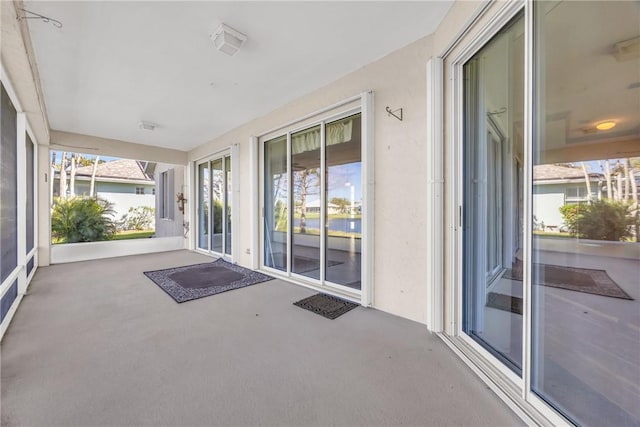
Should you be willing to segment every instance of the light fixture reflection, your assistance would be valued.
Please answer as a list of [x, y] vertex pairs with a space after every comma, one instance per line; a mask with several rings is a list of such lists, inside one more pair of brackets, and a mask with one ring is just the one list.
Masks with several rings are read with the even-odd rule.
[[609, 130], [616, 126], [616, 123], [613, 121], [605, 121], [600, 123], [599, 122], [596, 126], [596, 129], [603, 131]]

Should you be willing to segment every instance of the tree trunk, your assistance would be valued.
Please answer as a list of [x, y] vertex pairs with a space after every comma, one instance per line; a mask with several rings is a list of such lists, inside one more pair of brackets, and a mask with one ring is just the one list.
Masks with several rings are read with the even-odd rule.
[[90, 184], [90, 188], [89, 195], [90, 197], [94, 197], [95, 193], [95, 180], [97, 168], [99, 160], [99, 156], [96, 156], [94, 160], [91, 179]]
[[75, 186], [76, 164], [76, 158], [75, 154], [72, 154], [71, 159], [70, 180], [70, 186], [69, 184], [70, 192], [70, 197], [75, 197]]
[[55, 170], [56, 152], [54, 151], [53, 150], [52, 154], [50, 170], [49, 183], [50, 199], [49, 197], [50, 207], [53, 203], [54, 191], [55, 173]]
[[584, 162], [581, 162], [581, 166], [585, 177], [585, 181], [587, 192], [587, 197], [588, 203], [591, 203], [592, 199], [591, 186], [589, 174], [587, 171], [586, 167]]
[[639, 216], [640, 212], [638, 204], [638, 195], [637, 186], [635, 178], [635, 173], [633, 169], [630, 168], [628, 177], [631, 182], [631, 191], [633, 204], [632, 207], [632, 214], [635, 220], [635, 226], [636, 242], [640, 242], [640, 231]]
[[607, 198], [611, 200], [613, 200], [613, 190], [611, 178], [611, 174], [609, 161], [608, 158], [605, 162], [604, 174], [605, 176], [607, 188]]
[[632, 168], [631, 170], [630, 168], [628, 177], [631, 182], [631, 192], [634, 209], [638, 209], [638, 194], [637, 187], [635, 179], [635, 174]]
[[62, 153], [60, 170], [59, 191], [59, 197], [64, 198], [66, 198], [67, 175], [65, 169], [67, 152]]
[[630, 189], [631, 185], [630, 181], [629, 160], [628, 158], [623, 160], [623, 167], [625, 179], [625, 186], [624, 184], [625, 189], [624, 196], [623, 200], [627, 201], [631, 198]]
[[620, 201], [624, 200], [622, 177], [622, 169], [620, 164], [617, 160], [616, 167], [616, 176], [617, 190], [617, 194], [616, 201]]
[[302, 234], [306, 233], [306, 205], [307, 185], [307, 181], [308, 171], [306, 170], [301, 173], [301, 184], [300, 188], [301, 190], [300, 194], [301, 204], [300, 209], [301, 213], [300, 224], [300, 233]]

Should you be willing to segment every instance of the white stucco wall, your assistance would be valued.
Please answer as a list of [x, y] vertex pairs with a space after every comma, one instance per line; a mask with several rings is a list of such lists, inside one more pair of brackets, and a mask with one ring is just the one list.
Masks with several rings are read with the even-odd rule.
[[540, 223], [544, 222], [545, 227], [559, 227], [565, 222], [559, 210], [565, 203], [565, 197], [564, 192], [544, 192], [542, 193], [533, 193], [533, 207], [535, 219]]
[[[425, 169], [426, 155], [426, 62], [431, 53], [432, 37], [426, 37], [354, 72], [263, 117], [255, 120], [191, 151], [188, 156], [191, 161], [219, 151], [236, 143], [240, 144], [240, 168], [246, 170], [250, 165], [250, 137], [257, 136], [266, 131], [368, 90], [374, 90], [375, 152], [375, 247], [374, 270], [375, 279], [374, 304], [376, 308], [424, 323], [426, 319], [427, 288], [425, 281], [425, 267], [428, 244], [426, 233], [426, 173]], [[239, 264], [251, 266], [251, 257], [245, 250], [253, 249], [250, 235], [252, 216], [247, 207], [251, 205], [250, 178], [248, 173], [240, 173], [240, 209], [236, 232], [240, 233]], [[403, 108], [404, 118], [402, 122], [386, 114], [386, 105], [394, 109]]]
[[130, 208], [135, 208], [141, 206], [145, 206], [153, 208], [155, 207], [155, 196], [151, 194], [140, 195], [115, 192], [106, 192], [98, 191], [97, 196], [102, 199], [107, 200], [113, 204], [114, 214], [114, 219], [120, 219], [123, 215], [127, 214]]

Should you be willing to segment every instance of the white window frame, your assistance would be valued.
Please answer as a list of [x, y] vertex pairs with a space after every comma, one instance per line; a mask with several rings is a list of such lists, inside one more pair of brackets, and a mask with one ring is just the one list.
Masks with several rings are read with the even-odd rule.
[[[254, 194], [258, 194], [258, 199], [251, 202], [258, 208], [253, 210], [252, 240], [254, 255], [251, 265], [269, 274], [297, 284], [357, 302], [366, 307], [373, 307], [374, 280], [373, 261], [374, 251], [373, 234], [374, 228], [374, 164], [373, 127], [373, 91], [367, 91], [353, 97], [345, 99], [337, 103], [266, 132], [262, 132], [257, 136], [251, 137], [253, 169], [260, 170], [257, 177], [252, 177], [253, 188], [258, 187]], [[318, 125], [323, 133], [324, 125], [360, 112], [362, 126], [361, 157], [362, 167], [361, 171], [362, 193], [361, 281], [361, 290], [359, 291], [340, 285], [310, 278], [294, 273], [287, 273], [264, 265], [263, 243], [264, 239], [264, 142], [287, 134], [287, 146], [289, 151], [291, 134]], [[324, 242], [322, 238], [320, 247], [321, 265], [324, 261]], [[287, 246], [288, 265], [291, 265], [291, 247], [290, 242]], [[289, 208], [289, 223], [291, 223], [293, 213]], [[325, 187], [324, 177], [321, 177], [321, 189]], [[291, 161], [290, 152], [287, 152], [287, 163]], [[324, 156], [321, 154], [322, 162], [321, 166], [324, 166]], [[287, 195], [291, 198], [291, 187]], [[324, 155], [324, 147], [320, 148]]]

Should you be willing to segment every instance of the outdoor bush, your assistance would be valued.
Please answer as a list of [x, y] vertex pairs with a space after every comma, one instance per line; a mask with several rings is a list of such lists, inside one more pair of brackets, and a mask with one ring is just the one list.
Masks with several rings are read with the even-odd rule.
[[112, 204], [104, 200], [93, 198], [73, 198], [67, 199], [57, 198], [54, 202], [51, 218], [51, 225], [52, 237], [60, 243], [68, 243], [110, 240], [116, 230], [116, 226], [113, 220], [113, 213]]
[[559, 208], [560, 212], [563, 217], [566, 228], [569, 233], [573, 235], [578, 235], [578, 221], [580, 217], [584, 214], [588, 205], [580, 204], [568, 204]]
[[124, 215], [120, 221], [124, 230], [149, 230], [154, 220], [155, 214], [155, 209], [148, 206], [139, 206], [137, 207], [130, 207], [127, 214]]
[[222, 201], [218, 199], [214, 199], [213, 204], [213, 233], [222, 233], [222, 222], [223, 206]]
[[568, 231], [573, 235], [588, 239], [612, 241], [620, 241], [631, 236], [631, 226], [634, 222], [633, 218], [629, 216], [629, 206], [623, 203], [604, 200], [595, 201], [588, 205], [565, 205], [559, 209], [565, 221]]

